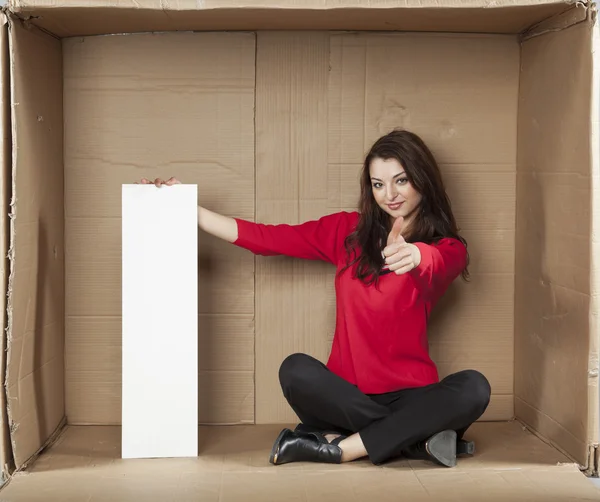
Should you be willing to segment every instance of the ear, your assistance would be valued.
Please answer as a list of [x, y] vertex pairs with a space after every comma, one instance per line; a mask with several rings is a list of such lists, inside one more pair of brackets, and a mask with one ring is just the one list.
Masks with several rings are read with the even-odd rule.
[[393, 243], [403, 242], [404, 240], [401, 234], [404, 224], [404, 217], [398, 217], [394, 222], [393, 226], [388, 236], [387, 243], [389, 245]]

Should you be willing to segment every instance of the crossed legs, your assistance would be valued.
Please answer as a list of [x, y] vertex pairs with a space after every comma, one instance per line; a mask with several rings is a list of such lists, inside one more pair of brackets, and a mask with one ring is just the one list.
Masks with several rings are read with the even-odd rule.
[[438, 383], [424, 387], [377, 395], [366, 395], [346, 381], [334, 374], [321, 362], [305, 354], [294, 354], [287, 357], [280, 367], [279, 376], [284, 396], [303, 424], [307, 426], [324, 432], [330, 440], [339, 434], [344, 438], [338, 444], [341, 451], [341, 462], [350, 461], [366, 456], [375, 464], [380, 464], [399, 456], [416, 444], [444, 431], [455, 431], [458, 439], [462, 437], [467, 428], [483, 414], [489, 403], [491, 390], [487, 379], [478, 371], [466, 370], [448, 376]]

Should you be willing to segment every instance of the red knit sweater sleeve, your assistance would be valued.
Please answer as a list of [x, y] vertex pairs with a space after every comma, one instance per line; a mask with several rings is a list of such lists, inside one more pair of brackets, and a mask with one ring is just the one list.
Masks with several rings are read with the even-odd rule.
[[343, 242], [349, 230], [352, 214], [345, 212], [339, 212], [314, 220], [295, 225], [287, 224], [267, 224], [255, 223], [235, 218], [238, 226], [238, 238], [233, 244], [248, 250], [257, 255], [268, 256], [284, 255], [292, 257], [313, 260], [320, 260], [336, 264], [343, 249]]
[[429, 298], [437, 296], [443, 293], [449, 286], [462, 272], [466, 266], [467, 260], [467, 251], [463, 243], [456, 239], [446, 238], [430, 245], [418, 242], [414, 243], [419, 249], [421, 253], [421, 261], [418, 267], [410, 271], [417, 287], [424, 296]]

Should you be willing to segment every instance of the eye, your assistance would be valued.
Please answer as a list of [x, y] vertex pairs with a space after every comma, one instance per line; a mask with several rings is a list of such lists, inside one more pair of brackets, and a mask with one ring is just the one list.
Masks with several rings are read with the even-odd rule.
[[383, 186], [382, 183], [376, 182], [374, 184], [373, 182], [373, 187], [377, 189], [382, 187]]
[[405, 178], [399, 178], [397, 181], [398, 184], [402, 185], [408, 182], [408, 179], [404, 177]]

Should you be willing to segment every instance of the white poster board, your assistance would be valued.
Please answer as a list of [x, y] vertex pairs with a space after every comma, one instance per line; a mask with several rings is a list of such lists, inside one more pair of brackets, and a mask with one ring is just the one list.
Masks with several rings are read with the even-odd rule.
[[198, 454], [198, 255], [197, 185], [154, 186], [133, 184], [122, 186], [122, 458], [192, 457]]

